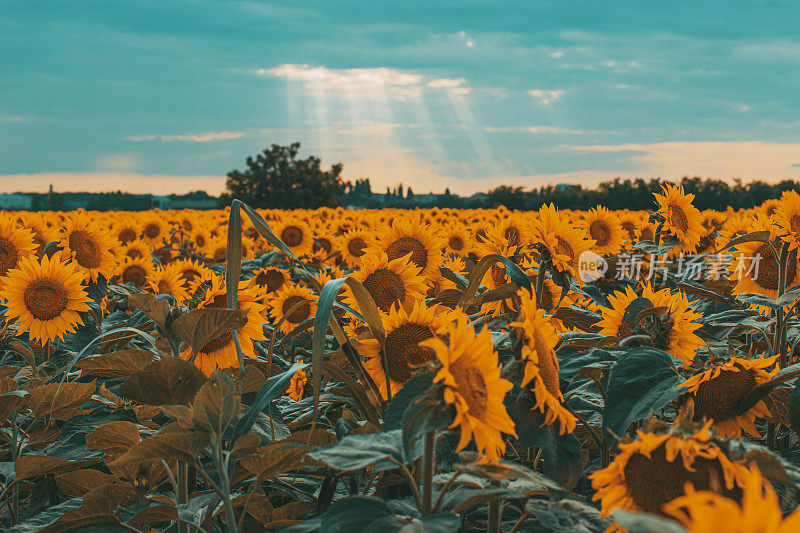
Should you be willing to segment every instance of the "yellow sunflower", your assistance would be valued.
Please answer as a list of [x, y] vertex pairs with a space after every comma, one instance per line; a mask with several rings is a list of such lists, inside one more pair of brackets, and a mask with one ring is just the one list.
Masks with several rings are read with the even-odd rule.
[[506, 393], [513, 387], [512, 383], [500, 377], [501, 370], [489, 329], [483, 328], [477, 335], [468, 316], [459, 312], [454, 319], [445, 329], [448, 339], [447, 344], [437, 337], [422, 341], [421, 346], [433, 349], [442, 367], [434, 378], [434, 382], [441, 382], [445, 386], [444, 400], [455, 407], [456, 415], [450, 428], [460, 427], [460, 438], [455, 451], [463, 450], [473, 437], [481, 459], [492, 462], [498, 462], [506, 450], [502, 433], [516, 436], [514, 425], [503, 403]]
[[117, 271], [118, 279], [117, 283], [130, 283], [138, 288], [143, 289], [147, 286], [148, 279], [152, 277], [154, 268], [153, 264], [149, 258], [137, 258], [133, 259], [126, 257], [119, 265]]
[[444, 250], [445, 253], [464, 257], [468, 256], [474, 243], [474, 240], [470, 233], [469, 229], [466, 225], [455, 222], [446, 225], [442, 231], [442, 236], [445, 243]]
[[159, 267], [152, 271], [148, 280], [148, 284], [151, 290], [155, 294], [168, 294], [174, 297], [178, 305], [183, 304], [189, 297], [186, 288], [186, 281], [181, 277], [182, 271], [173, 265]]
[[[17, 226], [15, 221], [11, 216], [0, 213], [0, 278], [13, 269], [19, 265], [20, 260], [33, 254], [37, 247], [35, 242], [33, 233], [28, 229], [23, 227]], [[0, 280], [0, 288], [4, 283]]]
[[659, 206], [658, 212], [664, 217], [663, 231], [677, 238], [687, 249], [694, 248], [699, 242], [702, 236], [708, 232], [703, 227], [700, 211], [692, 203], [695, 194], [686, 194], [682, 186], [677, 186], [667, 183], [662, 185], [662, 194], [654, 193], [655, 198]]
[[311, 253], [314, 242], [311, 230], [306, 222], [298, 218], [291, 218], [282, 221], [274, 225], [273, 230], [276, 236], [298, 257]]
[[17, 268], [8, 271], [5, 277], [0, 297], [8, 308], [5, 312], [6, 318], [20, 324], [16, 335], [21, 335], [27, 331], [31, 340], [38, 341], [43, 345], [58, 338], [63, 340], [64, 333], [75, 332], [75, 324], [84, 324], [78, 312], [91, 310], [88, 304], [90, 299], [82, 286], [83, 275], [74, 265], [63, 260], [59, 252], [49, 258], [45, 256], [40, 261], [32, 254], [20, 259]]
[[[410, 262], [406, 256], [390, 261], [385, 253], [381, 252], [365, 255], [360, 269], [352, 273], [351, 277], [361, 282], [367, 291], [373, 298], [378, 308], [384, 312], [388, 312], [394, 304], [398, 303], [407, 309], [411, 308], [416, 301], [422, 300], [426, 291], [425, 279], [419, 275], [419, 268]], [[358, 305], [352, 292], [349, 288], [345, 288], [345, 303], [356, 310]]]
[[[317, 297], [309, 288], [302, 287], [287, 283], [280, 289], [275, 292], [268, 302], [269, 308], [269, 314], [275, 323], [285, 317], [279, 328], [284, 334], [288, 334], [304, 322], [314, 317], [316, 312], [317, 304]], [[289, 314], [293, 307], [304, 301], [307, 303], [301, 305]], [[313, 328], [308, 329], [310, 332]]]
[[[727, 266], [730, 273], [729, 280], [737, 282], [731, 292], [735, 295], [746, 293], [756, 293], [775, 298], [778, 294], [780, 274], [780, 265], [769, 243], [759, 242], [749, 242], [736, 245], [736, 251], [732, 253], [733, 259]], [[798, 247], [789, 251], [787, 263], [785, 288], [789, 288], [798, 283], [799, 279]], [[763, 306], [756, 306], [760, 311], [769, 313], [770, 308]], [[779, 251], [781, 241], [774, 241], [775, 248]]]
[[800, 194], [793, 190], [784, 192], [774, 212], [772, 219], [773, 224], [771, 229], [773, 237], [778, 237], [789, 244], [791, 249], [796, 249], [800, 244]]
[[535, 407], [543, 414], [544, 420], [541, 425], [559, 424], [561, 434], [574, 432], [576, 424], [576, 417], [563, 406], [564, 397], [560, 389], [559, 373], [559, 363], [554, 350], [559, 338], [551, 321], [543, 309], [537, 309], [535, 297], [530, 291], [522, 289], [518, 292], [521, 303], [519, 321], [509, 323], [509, 327], [514, 328], [522, 341], [521, 355], [525, 365], [521, 386], [525, 387], [530, 384], [536, 401]]
[[560, 271], [567, 271], [582, 284], [582, 279], [579, 275], [578, 268], [581, 254], [590, 249], [594, 244], [594, 239], [587, 239], [585, 231], [574, 227], [567, 218], [562, 215], [553, 204], [542, 206], [539, 212], [539, 217], [534, 226], [534, 239], [544, 245], [550, 253], [554, 266]]
[[169, 225], [161, 218], [158, 215], [152, 214], [142, 221], [141, 229], [142, 233], [141, 238], [149, 245], [155, 247], [159, 247], [163, 245], [164, 241], [168, 236], [169, 230]]
[[435, 275], [441, 260], [443, 243], [441, 238], [416, 217], [403, 218], [396, 218], [390, 227], [381, 232], [376, 243], [377, 248], [385, 252], [390, 261], [410, 255], [410, 262], [420, 269], [420, 275], [426, 278]]
[[[254, 357], [255, 350], [253, 340], [266, 340], [262, 326], [265, 321], [265, 306], [258, 302], [258, 293], [244, 281], [240, 281], [238, 286], [237, 303], [237, 309], [247, 311], [247, 323], [236, 331], [243, 354], [248, 357]], [[193, 354], [190, 347], [181, 354], [183, 359], [190, 360], [195, 355], [194, 364], [207, 375], [211, 375], [215, 369], [238, 368], [239, 364], [238, 357], [232, 333], [226, 333], [207, 341], [197, 354]], [[213, 275], [210, 280], [210, 286], [198, 308], [212, 308], [223, 309], [227, 308], [227, 294], [224, 278], [218, 275]]]
[[347, 265], [354, 267], [358, 265], [366, 252], [366, 249], [370, 240], [369, 234], [366, 230], [358, 229], [353, 229], [338, 237], [337, 248], [341, 252], [342, 258]]
[[304, 369], [298, 369], [292, 377], [286, 394], [295, 401], [301, 401], [304, 395], [304, 390], [308, 380], [308, 376]]
[[[694, 332], [702, 325], [696, 321], [701, 318], [701, 314], [691, 308], [687, 296], [681, 292], [672, 293], [668, 287], [655, 292], [649, 283], [643, 287], [641, 297], [628, 285], [624, 292], [616, 292], [608, 297], [611, 307], [601, 307], [602, 318], [596, 325], [601, 328], [600, 333], [607, 336], [616, 336], [623, 339], [639, 328], [644, 328], [640, 333], [650, 334], [652, 345], [674, 355], [680, 359], [685, 367], [690, 366], [696, 354], [696, 349], [705, 344]], [[636, 317], [644, 310], [664, 307], [663, 312], [654, 312], [639, 324], [635, 323]]]
[[685, 495], [676, 498], [664, 506], [664, 512], [680, 522], [690, 533], [792, 533], [800, 531], [800, 509], [796, 509], [784, 519], [777, 493], [770, 482], [764, 479], [757, 467], [753, 467], [742, 475], [741, 489], [742, 493], [741, 502], [707, 490], [697, 490], [690, 484], [685, 487]]
[[700, 421], [705, 419], [713, 421], [713, 426], [722, 437], [740, 438], [742, 429], [754, 437], [761, 438], [754, 424], [755, 418], [771, 418], [771, 413], [764, 402], [760, 401], [744, 413], [737, 415], [734, 410], [737, 402], [759, 385], [768, 381], [780, 371], [777, 365], [770, 372], [764, 369], [774, 365], [779, 356], [748, 359], [733, 357], [720, 364], [715, 364], [710, 368], [694, 375], [679, 385], [688, 389], [690, 395], [687, 400], [687, 405], [693, 409], [695, 421]]
[[83, 274], [86, 281], [96, 282], [100, 274], [107, 280], [112, 276], [117, 265], [113, 250], [116, 248], [114, 240], [107, 229], [92, 221], [85, 212], [78, 211], [72, 214], [67, 220], [61, 236], [60, 245], [67, 256], [71, 257]]
[[275, 267], [264, 267], [253, 272], [253, 276], [250, 280], [251, 284], [258, 287], [264, 297], [269, 297], [282, 288], [287, 284], [291, 282], [291, 273], [287, 270]]
[[128, 216], [130, 217], [123, 217], [113, 225], [113, 232], [114, 234], [121, 244], [125, 245], [138, 239], [141, 229], [136, 217]]
[[369, 372], [385, 399], [389, 398], [387, 391], [387, 377], [384, 366], [388, 369], [388, 384], [393, 397], [419, 368], [437, 359], [431, 349], [421, 346], [420, 342], [431, 338], [441, 331], [447, 320], [447, 314], [436, 306], [429, 308], [422, 302], [417, 302], [410, 313], [395, 304], [388, 313], [382, 313], [382, 320], [385, 333], [385, 350], [381, 351], [379, 342], [372, 338], [361, 340], [360, 353], [367, 358], [364, 364], [365, 369]]
[[619, 509], [667, 516], [663, 509], [664, 505], [683, 495], [686, 482], [701, 490], [711, 490], [739, 501], [741, 495], [740, 484], [746, 467], [730, 461], [709, 435], [710, 422], [695, 432], [685, 430], [679, 427], [663, 428], [657, 432], [645, 432], [637, 429], [637, 439], [619, 444], [619, 453], [607, 467], [593, 473], [589, 477], [596, 492], [592, 501], [601, 500], [601, 516], [606, 517]]
[[191, 290], [195, 289], [197, 284], [204, 276], [208, 277], [214, 272], [195, 259], [181, 259], [171, 263], [170, 267], [177, 270], [186, 287]]
[[590, 210], [584, 222], [585, 228], [591, 238], [596, 241], [592, 249], [599, 254], [607, 256], [617, 254], [621, 249], [626, 234], [618, 217], [613, 211], [599, 205], [594, 209]]

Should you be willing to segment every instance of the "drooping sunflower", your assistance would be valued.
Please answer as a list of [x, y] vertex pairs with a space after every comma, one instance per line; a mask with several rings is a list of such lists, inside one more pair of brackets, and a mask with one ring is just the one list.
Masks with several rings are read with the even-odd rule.
[[537, 309], [535, 295], [524, 288], [518, 292], [520, 299], [520, 314], [518, 322], [509, 323], [509, 327], [515, 329], [522, 342], [521, 353], [525, 365], [521, 386], [530, 386], [536, 402], [535, 406], [542, 414], [544, 419], [541, 425], [559, 424], [561, 434], [574, 432], [577, 420], [574, 415], [563, 406], [564, 397], [560, 389], [559, 373], [559, 364], [554, 349], [559, 340], [553, 324], [543, 309]]
[[20, 259], [30, 256], [37, 248], [33, 233], [28, 229], [17, 225], [13, 217], [0, 213], [0, 288], [3, 283], [1, 278], [9, 271], [18, 267]]
[[147, 286], [148, 281], [152, 276], [154, 269], [153, 264], [149, 258], [137, 258], [133, 259], [126, 257], [119, 265], [117, 271], [118, 279], [117, 283], [130, 283], [138, 288], [143, 289]]
[[594, 239], [586, 239], [586, 232], [573, 226], [566, 217], [560, 214], [554, 204], [542, 206], [539, 212], [539, 217], [533, 227], [535, 241], [542, 243], [550, 253], [554, 266], [561, 271], [567, 271], [582, 284], [583, 280], [579, 275], [578, 268], [581, 254], [590, 249], [594, 244]]
[[742, 477], [741, 487], [742, 493], [741, 504], [737, 501], [707, 490], [697, 490], [690, 484], [686, 486], [684, 495], [676, 498], [664, 506], [665, 513], [676, 519], [691, 533], [793, 533], [800, 530], [800, 509], [795, 510], [784, 519], [777, 493], [771, 483], [763, 477], [757, 467], [753, 465]]
[[800, 244], [800, 194], [793, 190], [789, 190], [784, 192], [774, 212], [772, 219], [772, 235], [778, 237], [789, 244], [791, 249], [796, 249]]
[[592, 249], [601, 255], [607, 256], [617, 254], [621, 249], [626, 234], [618, 217], [613, 211], [601, 206], [598, 206], [590, 211], [583, 222], [587, 232], [590, 237], [596, 241]]
[[701, 212], [692, 204], [695, 195], [685, 193], [683, 187], [667, 183], [662, 185], [662, 194], [655, 193], [654, 196], [659, 206], [658, 212], [664, 217], [665, 221], [662, 230], [676, 237], [687, 249], [693, 249], [699, 242], [702, 236], [707, 233], [702, 224]]
[[307, 223], [299, 218], [291, 218], [282, 221], [274, 225], [274, 232], [277, 237], [281, 239], [292, 252], [298, 257], [310, 253], [314, 244], [312, 232]]
[[338, 237], [337, 242], [337, 249], [340, 251], [342, 258], [347, 265], [354, 267], [358, 265], [366, 252], [367, 247], [370, 240], [369, 233], [361, 229], [353, 229]]
[[88, 304], [91, 300], [82, 285], [83, 275], [74, 264], [64, 261], [61, 254], [57, 252], [51, 257], [44, 256], [40, 262], [35, 255], [28, 255], [20, 259], [17, 267], [8, 271], [5, 277], [0, 297], [8, 308], [5, 312], [5, 317], [19, 324], [17, 335], [21, 335], [27, 331], [30, 339], [44, 344], [58, 338], [63, 340], [64, 333], [75, 332], [75, 325], [84, 323], [78, 312], [91, 310]]
[[151, 290], [155, 294], [168, 294], [174, 297], [178, 305], [183, 304], [189, 297], [185, 281], [181, 276], [181, 271], [173, 265], [167, 265], [155, 269], [150, 275], [148, 279], [148, 284]]
[[[686, 367], [690, 366], [696, 354], [696, 349], [705, 344], [694, 332], [702, 325], [696, 321], [701, 318], [701, 314], [691, 308], [687, 296], [680, 291], [673, 293], [666, 287], [655, 292], [649, 283], [643, 287], [641, 297], [628, 285], [623, 293], [618, 291], [608, 297], [611, 307], [601, 307], [602, 318], [596, 325], [601, 328], [600, 333], [607, 336], [616, 336], [622, 339], [636, 331], [650, 335], [652, 345], [678, 357]], [[636, 323], [636, 318], [643, 313], [649, 315], [640, 323]], [[657, 312], [657, 308], [664, 308], [662, 312]], [[648, 310], [654, 311], [648, 314]]]
[[385, 335], [384, 350], [381, 350], [378, 340], [372, 338], [361, 340], [360, 353], [367, 358], [364, 366], [375, 382], [384, 398], [388, 400], [387, 387], [387, 376], [384, 364], [388, 370], [388, 384], [393, 397], [419, 368], [436, 359], [433, 351], [429, 348], [421, 346], [420, 342], [431, 338], [441, 331], [447, 320], [447, 314], [437, 307], [428, 308], [423, 302], [417, 302], [410, 313], [397, 305], [393, 306], [388, 313], [382, 313], [382, 319]]
[[[266, 339], [263, 332], [263, 324], [265, 320], [265, 306], [257, 301], [259, 294], [244, 281], [239, 281], [237, 297], [237, 309], [247, 311], [247, 322], [240, 328], [236, 330], [238, 340], [243, 353], [247, 357], [254, 357], [255, 349], [252, 341]], [[210, 340], [194, 355], [190, 347], [181, 354], [182, 358], [189, 360], [194, 356], [194, 364], [207, 375], [211, 375], [215, 369], [238, 368], [239, 364], [237, 352], [232, 333], [225, 333]], [[222, 309], [227, 308], [227, 294], [224, 278], [215, 274], [210, 280], [210, 286], [198, 308], [213, 308]]]
[[619, 509], [667, 516], [663, 509], [664, 505], [684, 494], [686, 482], [701, 490], [713, 491], [738, 501], [742, 500], [740, 485], [745, 467], [730, 460], [711, 437], [709, 433], [710, 423], [698, 429], [687, 424], [682, 417], [669, 429], [651, 421], [651, 426], [656, 425], [657, 429], [653, 432], [637, 431], [637, 439], [619, 444], [619, 453], [607, 467], [593, 473], [589, 477], [596, 492], [593, 497], [593, 501], [601, 500], [601, 516], [606, 517]]
[[[411, 308], [416, 301], [422, 300], [426, 290], [425, 279], [419, 275], [419, 268], [410, 262], [407, 257], [390, 260], [384, 252], [369, 254], [363, 258], [361, 268], [351, 274], [353, 278], [361, 282], [367, 291], [375, 301], [378, 308], [387, 313], [394, 304], [398, 303], [407, 309]], [[351, 290], [346, 287], [345, 292], [345, 302], [353, 308], [357, 308], [358, 304]]]
[[421, 341], [421, 346], [433, 349], [442, 367], [434, 378], [434, 382], [441, 382], [445, 386], [444, 399], [447, 403], [455, 406], [456, 414], [450, 428], [460, 427], [460, 438], [455, 451], [463, 450], [473, 437], [481, 460], [498, 462], [506, 449], [502, 433], [516, 436], [514, 423], [506, 411], [503, 400], [507, 392], [513, 387], [512, 383], [500, 377], [501, 370], [489, 330], [484, 327], [477, 335], [468, 316], [460, 312], [455, 315], [455, 320], [446, 326], [447, 344], [437, 337]]
[[304, 395], [304, 390], [308, 380], [308, 376], [304, 369], [298, 369], [292, 377], [286, 394], [295, 401], [301, 401]]
[[376, 242], [377, 248], [385, 253], [390, 261], [410, 255], [410, 262], [418, 267], [422, 276], [426, 278], [435, 275], [441, 260], [441, 252], [443, 245], [441, 237], [416, 217], [401, 218], [397, 217], [391, 226], [380, 233]]
[[64, 251], [76, 264], [83, 274], [86, 281], [96, 282], [99, 274], [109, 279], [118, 265], [113, 251], [116, 247], [115, 241], [107, 229], [92, 221], [90, 217], [84, 211], [73, 212], [67, 220], [61, 235], [60, 246]]
[[764, 369], [774, 365], [779, 356], [749, 359], [733, 357], [704, 371], [697, 373], [683, 382], [679, 386], [687, 388], [690, 394], [686, 403], [693, 409], [695, 421], [707, 419], [713, 421], [713, 426], [722, 437], [740, 438], [742, 430], [755, 437], [760, 437], [754, 423], [756, 418], [771, 418], [771, 414], [764, 401], [760, 401], [743, 413], [737, 414], [735, 410], [736, 403], [759, 385], [768, 381], [780, 371], [777, 366], [769, 372]]
[[[304, 322], [314, 317], [316, 312], [318, 298], [312, 291], [307, 288], [288, 283], [275, 292], [268, 302], [270, 315], [275, 323], [285, 318], [278, 329], [286, 335]], [[300, 304], [293, 312], [292, 307]]]

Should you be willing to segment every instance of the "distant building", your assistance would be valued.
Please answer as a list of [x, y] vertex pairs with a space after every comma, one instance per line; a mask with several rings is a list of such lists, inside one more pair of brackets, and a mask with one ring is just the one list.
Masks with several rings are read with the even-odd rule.
[[196, 209], [198, 210], [213, 209], [218, 206], [218, 199], [215, 197], [193, 193], [186, 195], [161, 195], [152, 197], [152, 207], [164, 210]]
[[30, 210], [33, 205], [33, 200], [30, 195], [15, 193], [4, 193], [0, 195], [0, 209], [9, 210]]

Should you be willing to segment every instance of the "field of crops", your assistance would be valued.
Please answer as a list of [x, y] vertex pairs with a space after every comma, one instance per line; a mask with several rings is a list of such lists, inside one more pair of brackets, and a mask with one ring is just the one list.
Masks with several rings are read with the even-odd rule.
[[656, 532], [798, 531], [800, 393], [795, 387], [800, 364], [793, 364], [800, 335], [800, 196], [793, 191], [750, 210], [698, 211], [681, 188], [667, 185], [654, 199], [652, 212], [560, 210], [550, 204], [533, 213], [493, 210], [256, 210], [235, 200], [229, 210], [200, 211], [0, 213], [0, 528], [6, 531], [214, 531], [601, 532], [609, 528]]

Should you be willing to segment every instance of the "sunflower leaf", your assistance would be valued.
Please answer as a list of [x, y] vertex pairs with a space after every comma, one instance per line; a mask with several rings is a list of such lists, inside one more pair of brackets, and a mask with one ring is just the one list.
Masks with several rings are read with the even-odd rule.
[[650, 255], [661, 256], [665, 255], [677, 246], [678, 246], [682, 243], [676, 240], [670, 240], [664, 243], [658, 245], [654, 242], [649, 240], [644, 240], [635, 244], [634, 248], [641, 250], [645, 253]]

